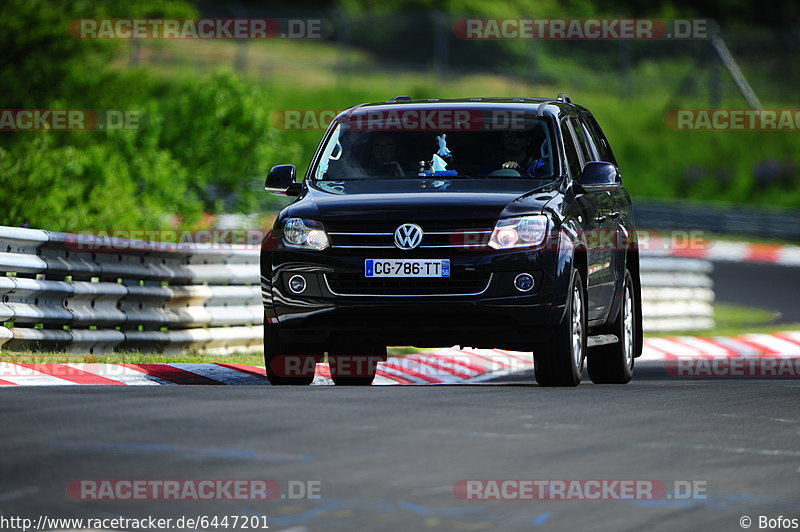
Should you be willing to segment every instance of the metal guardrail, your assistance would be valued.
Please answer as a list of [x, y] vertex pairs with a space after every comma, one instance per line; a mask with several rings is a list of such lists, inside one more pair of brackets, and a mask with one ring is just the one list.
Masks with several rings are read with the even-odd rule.
[[714, 311], [713, 307], [714, 295], [711, 274], [714, 265], [708, 260], [662, 257], [645, 255], [640, 258], [640, 275], [642, 286], [642, 297], [643, 327], [645, 331], [669, 331], [710, 329], [714, 327]]
[[[261, 349], [263, 312], [259, 282], [259, 250], [240, 246], [212, 249], [120, 239], [112, 242], [102, 238], [0, 226], [0, 324], [0, 347], [12, 350], [61, 350], [84, 353], [101, 353], [113, 351], [180, 352], [186, 350], [224, 352]], [[696, 329], [713, 326], [711, 263], [703, 260], [642, 257], [642, 268], [644, 325], [646, 330]]]
[[14, 325], [0, 327], [0, 345], [5, 349], [40, 349], [95, 353], [132, 350], [177, 352], [188, 349], [221, 352], [260, 349], [263, 315], [258, 272], [259, 250], [240, 247], [205, 249], [200, 246], [186, 246], [120, 239], [111, 240], [96, 237], [0, 226], [0, 285], [0, 322]]
[[667, 231], [672, 230], [692, 231], [702, 228], [708, 233], [740, 235], [761, 240], [766, 238], [800, 242], [800, 209], [766, 208], [762, 206], [751, 206], [743, 205], [729, 206], [681, 200], [668, 201], [664, 200], [636, 199], [634, 209], [637, 227]]

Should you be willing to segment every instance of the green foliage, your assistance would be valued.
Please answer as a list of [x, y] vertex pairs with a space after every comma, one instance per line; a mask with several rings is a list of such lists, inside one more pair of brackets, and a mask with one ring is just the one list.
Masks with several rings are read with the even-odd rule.
[[[796, 131], [675, 131], [666, 127], [662, 117], [673, 105], [667, 101], [666, 95], [651, 94], [643, 97], [621, 100], [614, 96], [578, 92], [570, 95], [592, 111], [603, 128], [617, 157], [626, 187], [636, 197], [669, 198], [736, 203], [754, 203], [771, 206], [800, 207], [800, 188], [797, 177], [797, 165], [800, 160], [796, 155], [800, 144]], [[741, 104], [731, 101], [723, 107], [742, 108]], [[691, 104], [685, 103], [681, 106], [692, 108]]]
[[3, 52], [3, 58], [0, 62], [0, 78], [4, 82], [3, 102], [4, 108], [35, 108], [52, 99], [90, 94], [92, 89], [98, 86], [98, 77], [102, 77], [108, 63], [124, 44], [118, 41], [74, 39], [68, 31], [68, 24], [73, 20], [85, 18], [190, 17], [197, 15], [194, 7], [181, 0], [138, 0], [134, 2], [119, 2], [115, 0], [77, 0], [73, 1], [31, 0], [4, 0], [0, 5], [0, 48]]
[[7, 55], [0, 63], [0, 78], [7, 87], [4, 93], [4, 108], [65, 109], [108, 109], [140, 112], [139, 129], [106, 131], [0, 132], [0, 197], [5, 208], [0, 224], [39, 227], [54, 230], [164, 228], [177, 215], [182, 224], [188, 227], [200, 220], [202, 211], [255, 211], [267, 201], [262, 178], [276, 158], [294, 159], [299, 152], [295, 144], [283, 140], [269, 122], [269, 95], [262, 87], [252, 87], [232, 74], [221, 74], [206, 78], [168, 82], [156, 80], [143, 71], [114, 69], [109, 63], [123, 57], [130, 43], [73, 39], [66, 30], [69, 21], [80, 18], [123, 17], [197, 17], [193, 6], [181, 1], [149, 0], [123, 4], [113, 0], [64, 2], [47, 2], [40, 0], [10, 0], [0, 3], [0, 43]]
[[[630, 82], [640, 85], [632, 97], [621, 98], [616, 83], [619, 43], [592, 43], [593, 55], [571, 53], [573, 43], [510, 41], [465, 42], [450, 37], [449, 60], [456, 69], [462, 60], [480, 71], [484, 80], [466, 76], [439, 79], [431, 72], [398, 69], [389, 65], [430, 64], [431, 28], [443, 26], [428, 10], [455, 16], [500, 17], [583, 17], [625, 13], [622, 2], [500, 0], [494, 3], [481, 0], [416, 0], [375, 4], [364, 0], [343, 0], [340, 5], [352, 23], [352, 43], [376, 55], [337, 77], [334, 66], [319, 68], [312, 55], [333, 50], [334, 44], [292, 43], [292, 74], [260, 79], [224, 72], [196, 75], [127, 66], [131, 42], [78, 40], [68, 35], [67, 24], [73, 19], [112, 17], [196, 17], [196, 7], [182, 0], [77, 0], [73, 1], [5, 0], [0, 3], [0, 70], [4, 108], [133, 110], [141, 113], [141, 126], [138, 130], [62, 132], [0, 132], [0, 199], [4, 208], [0, 223], [70, 231], [85, 229], [153, 229], [167, 226], [176, 214], [185, 227], [200, 223], [203, 212], [259, 212], [276, 208], [278, 200], [263, 193], [263, 177], [272, 164], [294, 163], [302, 175], [323, 133], [319, 131], [278, 131], [270, 123], [271, 112], [278, 109], [340, 109], [401, 94], [417, 97], [454, 97], [517, 94], [516, 81], [533, 77], [538, 86], [526, 95], [545, 96], [564, 90], [595, 113], [619, 158], [626, 185], [634, 196], [710, 200], [800, 207], [798, 176], [800, 142], [796, 132], [677, 132], [666, 128], [662, 118], [669, 109], [708, 107], [701, 61], [708, 53], [667, 49], [630, 65]], [[783, 58], [759, 50], [747, 62], [747, 48], [732, 48], [767, 108], [797, 107], [786, 98], [786, 84], [797, 69], [786, 68]], [[746, 105], [730, 87], [720, 107], [736, 109]], [[255, 54], [262, 44], [267, 54], [258, 64], [273, 64], [271, 42], [248, 46]], [[678, 16], [674, 5], [668, 2], [647, 16]], [[694, 91], [658, 82], [684, 79], [694, 84]], [[142, 44], [151, 51], [170, 48], [169, 41]], [[656, 43], [631, 43], [634, 58], [638, 51]], [[190, 65], [197, 57], [180, 57], [176, 59]], [[504, 78], [487, 75], [499, 71], [513, 74]]]
[[249, 85], [233, 75], [224, 73], [213, 76], [210, 80], [186, 82], [171, 87], [162, 100], [160, 113], [164, 118], [162, 144], [168, 146], [179, 162], [192, 176], [191, 187], [203, 201], [206, 209], [213, 209], [215, 199], [223, 199], [225, 210], [247, 212], [254, 211], [264, 196], [263, 183], [267, 165], [278, 157], [291, 161], [300, 156], [296, 147], [279, 145], [279, 135], [270, 122], [269, 96], [262, 88]]
[[[3, 223], [66, 231], [93, 229], [110, 229], [160, 228], [167, 225], [167, 216], [179, 211], [195, 219], [199, 217], [199, 209], [195, 202], [187, 201], [183, 194], [188, 173], [164, 150], [152, 150], [132, 154], [118, 141], [92, 143], [85, 147], [69, 146], [57, 146], [52, 133], [29, 133], [31, 138], [8, 149], [0, 149], [0, 182], [5, 200]], [[87, 135], [104, 133], [83, 132]]]

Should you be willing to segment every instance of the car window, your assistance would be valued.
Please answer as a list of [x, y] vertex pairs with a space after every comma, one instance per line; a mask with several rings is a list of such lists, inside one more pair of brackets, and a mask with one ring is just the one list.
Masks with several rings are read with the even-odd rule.
[[576, 149], [575, 142], [569, 127], [568, 121], [565, 120], [562, 124], [562, 136], [564, 144], [568, 167], [571, 177], [576, 180], [580, 178], [582, 165], [578, 152]]
[[584, 119], [579, 119], [579, 127], [583, 135], [583, 138], [590, 156], [590, 160], [595, 161], [602, 161], [603, 159], [597, 146], [597, 142], [592, 136]]
[[601, 161], [610, 162], [616, 165], [616, 160], [606, 138], [593, 116], [584, 114], [583, 119], [589, 134], [597, 148]]
[[582, 161], [582, 166], [586, 164], [587, 162], [597, 160], [594, 154], [589, 147], [585, 133], [578, 120], [577, 117], [571, 117], [569, 120], [572, 131], [575, 137], [576, 142]]

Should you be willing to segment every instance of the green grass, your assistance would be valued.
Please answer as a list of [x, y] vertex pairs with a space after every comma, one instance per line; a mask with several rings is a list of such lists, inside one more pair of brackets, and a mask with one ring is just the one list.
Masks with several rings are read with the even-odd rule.
[[264, 366], [263, 353], [255, 352], [246, 352], [227, 355], [191, 353], [181, 354], [153, 354], [133, 352], [125, 353], [89, 354], [36, 351], [15, 351], [1, 350], [0, 355], [0, 361], [16, 363], [108, 363], [112, 364], [123, 363], [151, 364], [166, 363], [212, 363], [221, 362]]
[[800, 323], [778, 324], [774, 323], [775, 316], [773, 312], [764, 309], [730, 304], [714, 303], [714, 309], [715, 327], [710, 330], [695, 330], [645, 333], [645, 337], [665, 337], [686, 335], [706, 337], [717, 336], [734, 336], [751, 333], [770, 333], [784, 331], [800, 331]]

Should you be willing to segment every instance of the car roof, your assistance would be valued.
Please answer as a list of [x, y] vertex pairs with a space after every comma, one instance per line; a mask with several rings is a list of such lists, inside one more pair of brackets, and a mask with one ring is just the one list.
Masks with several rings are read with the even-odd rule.
[[436, 109], [459, 108], [484, 108], [506, 109], [510, 107], [531, 109], [531, 106], [536, 106], [536, 113], [540, 116], [551, 116], [556, 117], [563, 114], [573, 114], [577, 112], [589, 112], [584, 108], [571, 102], [570, 98], [565, 94], [559, 94], [556, 98], [536, 97], [490, 97], [413, 99], [407, 96], [398, 96], [385, 101], [359, 104], [344, 111], [340, 116], [352, 114], [361, 111], [383, 111], [420, 108]]

